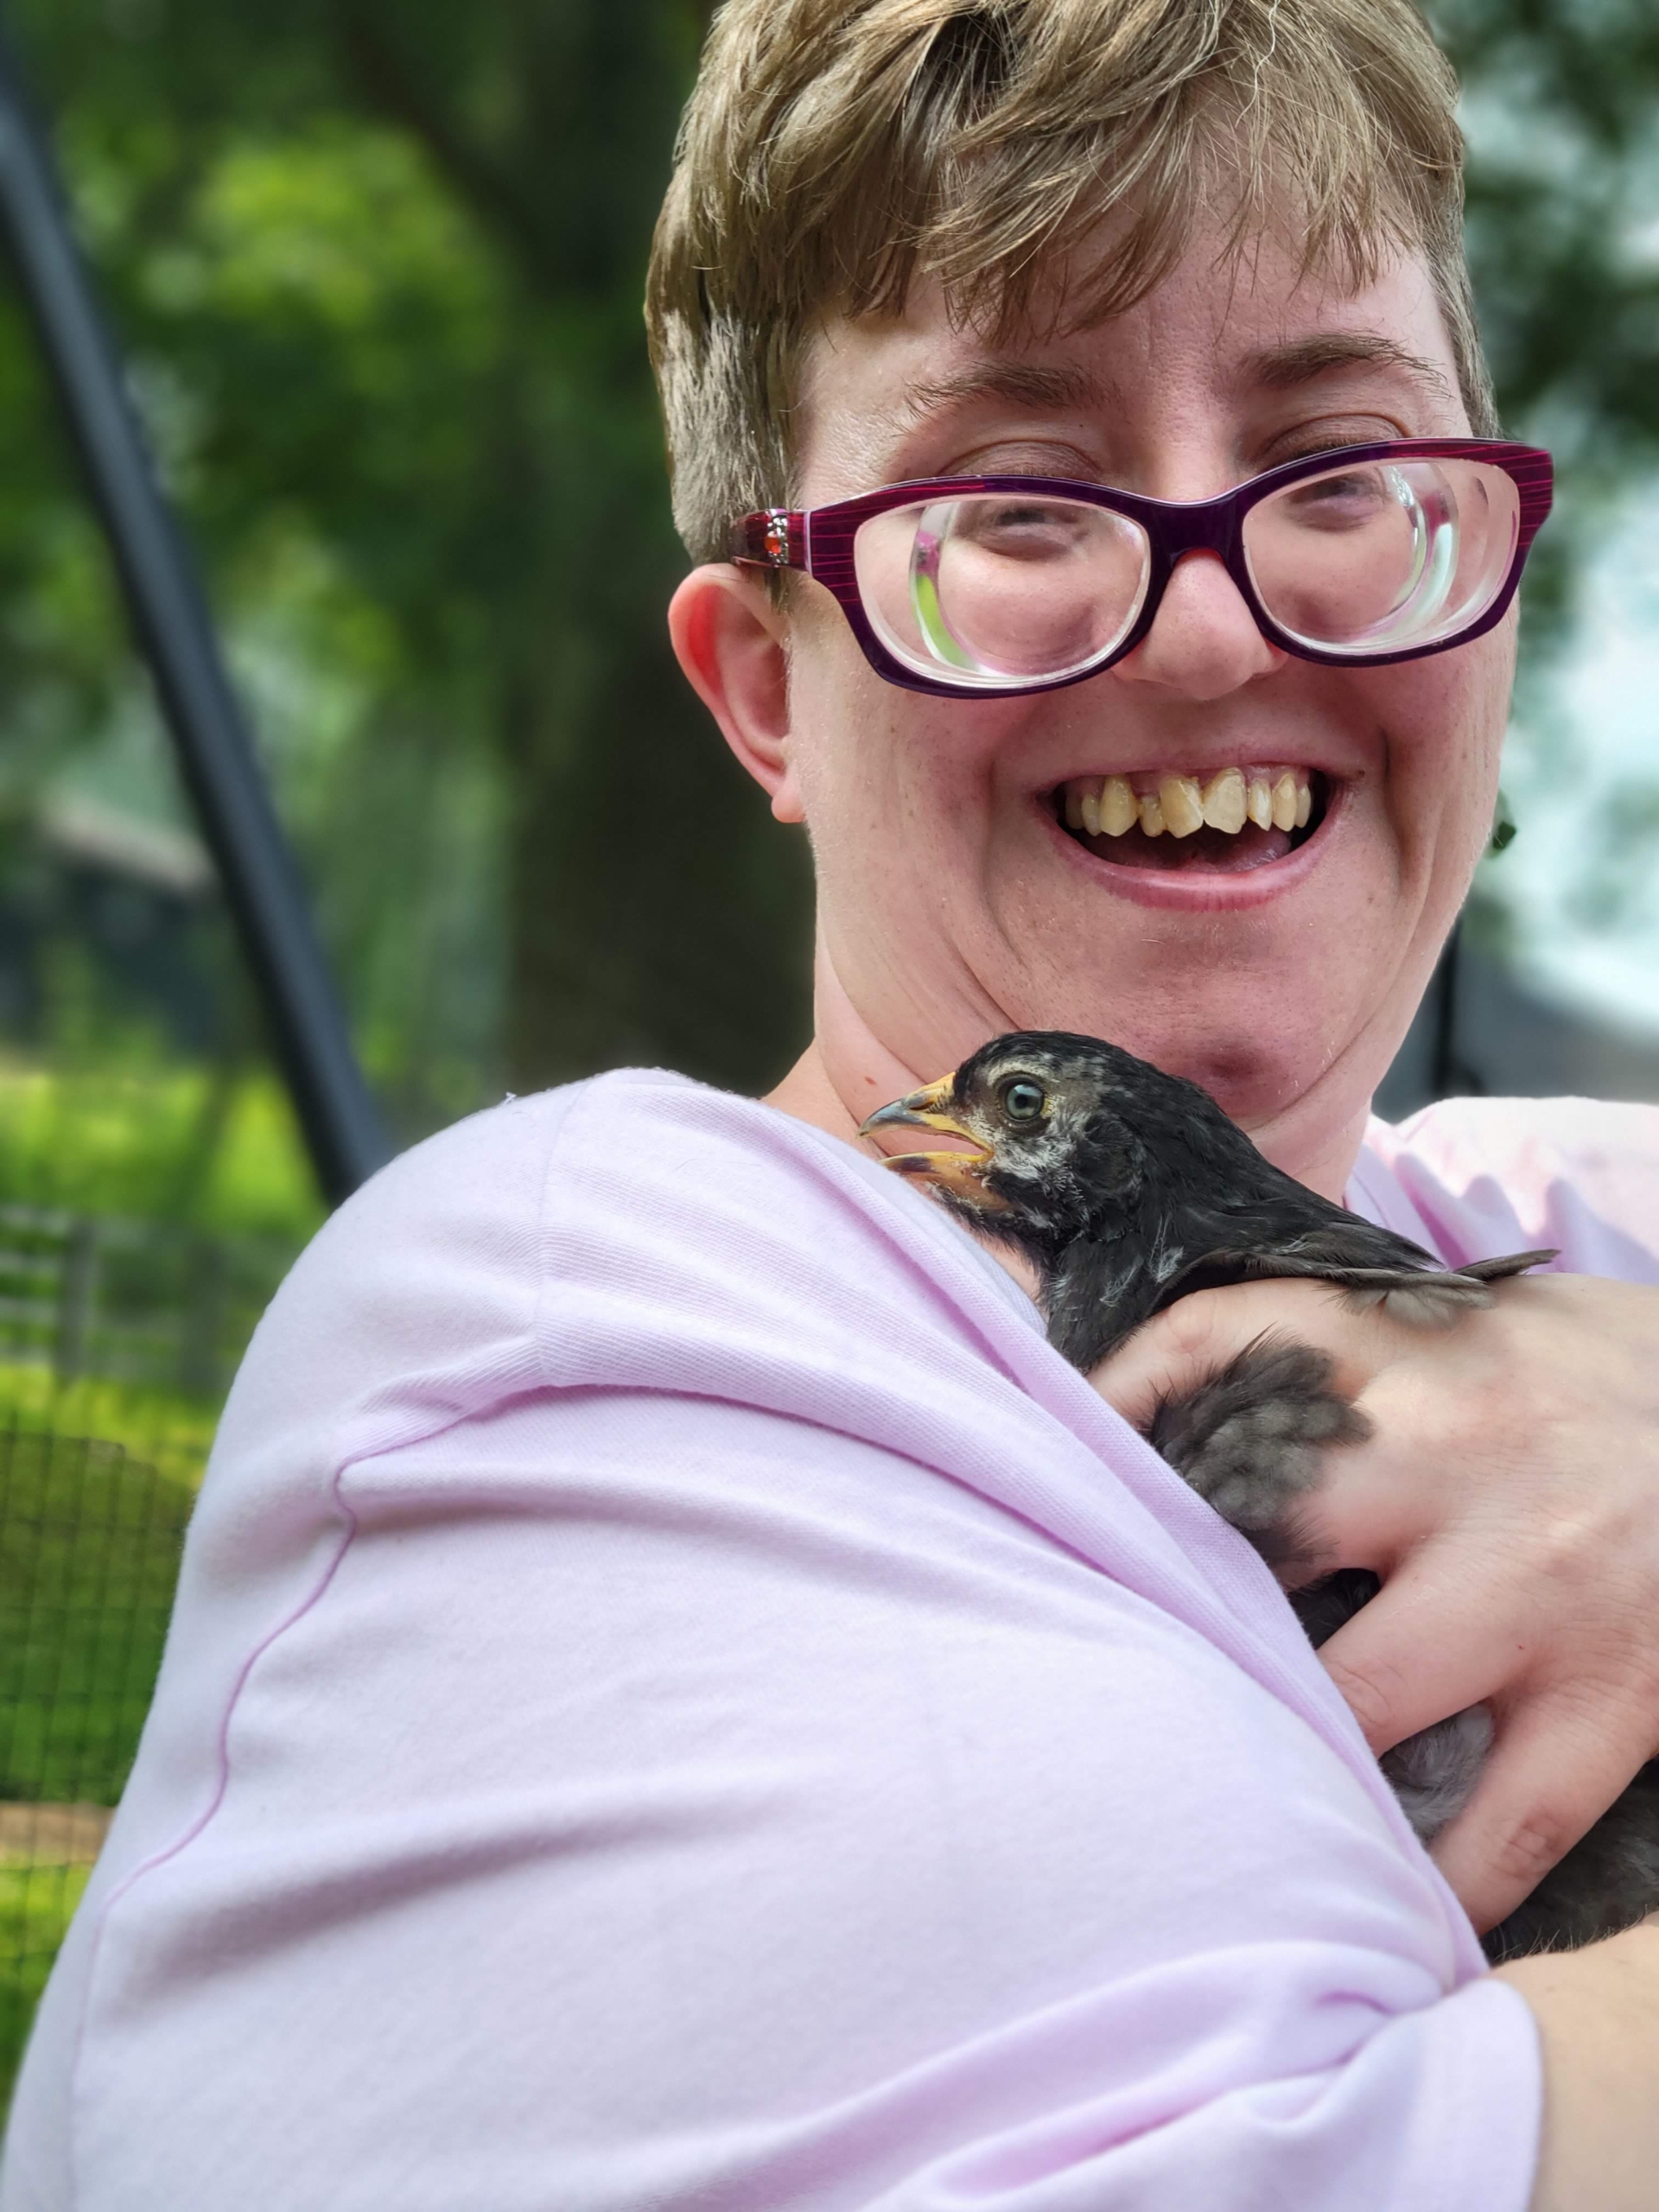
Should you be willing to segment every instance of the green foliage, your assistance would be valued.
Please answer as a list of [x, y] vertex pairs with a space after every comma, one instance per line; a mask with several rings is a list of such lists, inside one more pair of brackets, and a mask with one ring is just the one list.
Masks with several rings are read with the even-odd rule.
[[1464, 76], [1465, 125], [1470, 140], [1467, 236], [1481, 322], [1506, 421], [1555, 449], [1560, 489], [1556, 512], [1528, 568], [1528, 642], [1537, 655], [1558, 645], [1571, 615], [1573, 583], [1586, 545], [1613, 496], [1652, 467], [1659, 442], [1659, 19], [1643, 0], [1432, 0], [1429, 13]]
[[[804, 856], [729, 761], [671, 663], [661, 618], [678, 567], [639, 319], [645, 256], [699, 22], [671, 0], [550, 7], [495, 0], [467, 12], [389, 0], [238, 8], [232, 26], [216, 0], [35, 0], [18, 13], [53, 113], [82, 230], [135, 360], [137, 384], [172, 487], [188, 510], [373, 1074], [406, 1135], [499, 1093], [627, 1058], [661, 1059], [740, 1084], [775, 1074], [803, 1029], [807, 906]], [[39, 581], [52, 563], [40, 524], [0, 543], [0, 592], [48, 601], [18, 645], [22, 691], [38, 702], [52, 658], [62, 664], [44, 755], [95, 732], [130, 683], [112, 636], [108, 584], [71, 531], [84, 580]], [[0, 396], [14, 391], [11, 435], [49, 452], [25, 479], [41, 515], [73, 512], [73, 494], [15, 330], [0, 330]]]
[[0, 1201], [68, 1208], [81, 1212], [187, 1223], [205, 1230], [271, 1236], [299, 1246], [318, 1225], [322, 1213], [286, 1095], [268, 1071], [233, 1073], [228, 1083], [218, 1071], [166, 1065], [57, 1069], [0, 1064]]

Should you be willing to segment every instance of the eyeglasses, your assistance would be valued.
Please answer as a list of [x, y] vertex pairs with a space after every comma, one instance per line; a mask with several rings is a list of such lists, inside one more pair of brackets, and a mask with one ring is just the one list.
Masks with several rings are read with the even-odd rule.
[[1384, 664], [1446, 651], [1491, 630], [1508, 609], [1532, 541], [1551, 508], [1553, 471], [1548, 453], [1519, 444], [1467, 440], [1413, 440], [1352, 446], [1286, 463], [1209, 500], [1173, 503], [1085, 482], [1020, 476], [956, 477], [906, 482], [804, 512], [761, 510], [734, 526], [731, 557], [743, 565], [804, 570], [834, 594], [873, 669], [904, 688], [952, 698], [1031, 693], [1081, 682], [1121, 660], [1147, 635], [1177, 561], [1195, 550], [1217, 555], [1266, 639], [1294, 656], [1333, 665]]

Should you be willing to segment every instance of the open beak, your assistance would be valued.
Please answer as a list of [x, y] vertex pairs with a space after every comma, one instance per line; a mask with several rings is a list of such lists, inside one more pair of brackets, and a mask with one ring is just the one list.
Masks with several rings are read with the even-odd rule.
[[860, 1128], [861, 1137], [889, 1128], [912, 1128], [929, 1129], [959, 1138], [973, 1148], [969, 1151], [956, 1149], [909, 1152], [886, 1155], [884, 1164], [899, 1173], [914, 1176], [967, 1198], [982, 1210], [995, 1202], [981, 1179], [981, 1172], [995, 1155], [980, 1137], [948, 1110], [946, 1104], [955, 1078], [948, 1075], [872, 1114]]

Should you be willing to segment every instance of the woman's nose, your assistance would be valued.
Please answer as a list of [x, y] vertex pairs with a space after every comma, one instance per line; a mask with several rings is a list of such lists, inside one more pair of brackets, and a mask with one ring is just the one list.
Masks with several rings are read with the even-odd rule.
[[1283, 665], [1287, 656], [1263, 636], [1218, 555], [1197, 550], [1179, 557], [1147, 635], [1112, 671], [1122, 680], [1153, 685], [1195, 700], [1216, 699]]

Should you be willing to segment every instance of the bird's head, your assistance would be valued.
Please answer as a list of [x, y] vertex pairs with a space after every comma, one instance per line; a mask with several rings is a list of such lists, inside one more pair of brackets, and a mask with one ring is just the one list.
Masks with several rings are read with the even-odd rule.
[[1147, 1107], [1146, 1086], [1168, 1081], [1149, 1065], [1103, 1040], [1063, 1033], [1026, 1032], [994, 1039], [946, 1077], [885, 1107], [865, 1121], [860, 1134], [880, 1138], [897, 1129], [924, 1128], [959, 1140], [957, 1148], [890, 1154], [885, 1164], [927, 1185], [944, 1202], [983, 1230], [1020, 1245], [1039, 1261], [1057, 1255], [1080, 1237], [1111, 1233], [1133, 1208], [1140, 1194], [1145, 1154], [1134, 1118]]

